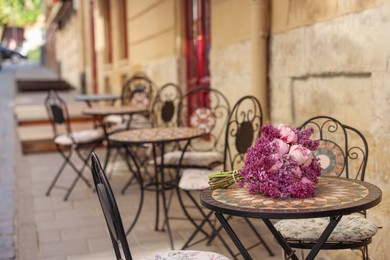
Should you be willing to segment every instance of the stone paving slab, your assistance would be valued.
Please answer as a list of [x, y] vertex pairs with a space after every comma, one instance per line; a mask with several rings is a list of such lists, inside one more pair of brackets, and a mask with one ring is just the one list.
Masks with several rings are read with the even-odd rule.
[[15, 212], [14, 193], [15, 189], [14, 186], [15, 180], [14, 169], [16, 156], [15, 155], [15, 128], [16, 130], [13, 113], [12, 101], [15, 93], [13, 80], [14, 72], [14, 68], [10, 68], [5, 66], [0, 73], [0, 120], [1, 124], [0, 131], [0, 199], [1, 197], [0, 210], [0, 260], [4, 260], [15, 259], [16, 254], [15, 249], [15, 231], [14, 220]]

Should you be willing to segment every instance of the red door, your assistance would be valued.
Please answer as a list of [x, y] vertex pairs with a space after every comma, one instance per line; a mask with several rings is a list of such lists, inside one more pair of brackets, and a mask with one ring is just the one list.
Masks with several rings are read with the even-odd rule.
[[210, 38], [210, 0], [189, 0], [185, 2], [185, 6], [186, 38], [186, 49], [187, 71], [187, 91], [191, 90], [192, 88], [200, 86], [205, 87], [209, 87], [210, 83], [209, 62]]

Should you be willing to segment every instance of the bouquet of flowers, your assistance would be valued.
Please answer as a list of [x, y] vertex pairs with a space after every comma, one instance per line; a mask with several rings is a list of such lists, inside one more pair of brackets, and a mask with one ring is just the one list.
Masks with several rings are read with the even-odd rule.
[[[289, 127], [282, 124], [276, 128], [269, 124], [262, 127], [262, 135], [253, 146], [248, 149], [247, 156], [241, 171], [232, 171], [229, 178], [226, 172], [209, 175], [209, 182], [212, 188], [227, 186], [222, 184], [233, 183], [229, 180], [233, 179], [239, 186], [248, 188], [249, 193], [254, 194], [258, 192], [265, 196], [285, 198], [292, 196], [293, 197], [302, 198], [314, 196], [317, 182], [322, 170], [318, 159], [313, 156], [312, 151], [316, 150], [319, 144], [318, 141], [309, 139], [313, 132], [312, 128], [301, 130]], [[222, 180], [222, 175], [225, 175]]]

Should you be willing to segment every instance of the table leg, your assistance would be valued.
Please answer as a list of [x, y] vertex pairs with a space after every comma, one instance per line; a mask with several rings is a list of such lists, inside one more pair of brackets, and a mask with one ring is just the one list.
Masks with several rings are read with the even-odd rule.
[[155, 231], [158, 231], [159, 229], [159, 189], [159, 185], [158, 170], [157, 157], [155, 144], [152, 145], [152, 150], [154, 162], [154, 177], [155, 181], [156, 199], [156, 208], [155, 227]]
[[288, 259], [299, 260], [299, 259], [296, 255], [294, 250], [290, 247], [285, 239], [276, 229], [269, 219], [263, 219], [263, 221], [274, 236], [275, 238], [283, 249], [286, 254], [287, 254], [288, 258]]
[[[124, 146], [126, 151], [126, 153], [132, 160], [136, 168], [136, 172], [132, 171], [134, 175], [138, 181], [140, 186], [140, 192], [141, 190], [139, 205], [134, 219], [132, 223], [126, 232], [126, 235], [128, 235], [131, 231], [135, 225], [140, 215], [142, 209], [144, 198], [144, 187], [143, 180], [140, 168], [135, 157], [131, 152], [127, 146]], [[126, 163], [127, 163], [129, 168], [131, 168], [131, 167], [126, 159]]]
[[223, 214], [216, 212], [215, 211], [215, 215], [234, 243], [241, 254], [246, 260], [251, 260], [252, 258], [233, 230], [223, 215]]
[[[164, 224], [166, 225], [169, 238], [171, 247], [171, 249], [174, 249], [174, 246], [173, 239], [170, 227], [168, 216], [168, 208], [166, 198], [165, 190], [166, 190], [165, 186], [164, 161], [165, 146], [163, 142], [160, 147], [161, 148], [160, 152], [161, 156], [160, 155], [161, 160], [160, 167], [160, 173], [161, 181], [160, 186], [161, 184], [161, 189], [158, 190], [157, 193], [161, 192], [163, 209], [164, 211]], [[155, 151], [154, 154], [155, 156]], [[158, 177], [157, 175], [156, 178]]]
[[330, 217], [330, 221], [328, 225], [323, 232], [317, 242], [314, 246], [310, 251], [306, 258], [308, 260], [314, 259], [316, 257], [322, 246], [326, 241], [335, 228], [342, 217], [342, 215], [338, 216], [334, 216]]

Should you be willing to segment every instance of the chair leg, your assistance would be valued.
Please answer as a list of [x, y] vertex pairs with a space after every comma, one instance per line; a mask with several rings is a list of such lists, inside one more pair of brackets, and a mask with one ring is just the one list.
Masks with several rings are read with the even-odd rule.
[[129, 227], [127, 231], [126, 230], [126, 235], [128, 235], [134, 227], [139, 217], [143, 206], [144, 196], [144, 188], [143, 179], [141, 174], [139, 165], [138, 164], [134, 155], [129, 151], [128, 147], [126, 147], [126, 154], [132, 159], [134, 164], [136, 168], [136, 172], [133, 177], [133, 178], [137, 179], [138, 182], [140, 186], [140, 200], [138, 204], [138, 208], [132, 223]]
[[106, 171], [109, 161], [111, 154], [111, 150], [112, 148], [108, 140], [106, 150], [106, 154], [104, 164], [103, 170]]
[[91, 147], [86, 158], [83, 156], [80, 150], [82, 146], [77, 146], [75, 149], [78, 156], [83, 162], [82, 168], [78, 169], [70, 159], [71, 155], [71, 151], [67, 156], [63, 151], [60, 150], [60, 152], [66, 161], [71, 167], [75, 172], [76, 174], [77, 175], [68, 189], [63, 199], [65, 201], [67, 200], [74, 188], [79, 179], [82, 179], [90, 189], [92, 186], [88, 180], [83, 176], [83, 172], [85, 168], [86, 167], [90, 167], [88, 163], [91, 153], [96, 149], [100, 142], [95, 142], [97, 143], [90, 144]]
[[49, 196], [56, 183], [59, 178], [59, 177], [63, 171], [65, 167], [68, 162], [69, 161], [65, 159], [63, 163], [58, 171], [56, 175], [49, 186], [49, 187], [46, 192], [46, 196]]
[[[185, 215], [192, 225], [196, 228], [199, 226], [191, 215], [188, 211], [181, 195], [180, 189], [178, 187], [177, 191], [179, 203]], [[182, 191], [192, 200], [193, 200], [192, 196], [191, 195], [188, 191]], [[209, 234], [203, 230], [198, 230], [201, 232], [207, 237], [209, 237]]]
[[[190, 199], [202, 216], [202, 222], [198, 225], [194, 219], [189, 213], [185, 206], [182, 198], [179, 189], [177, 189], [178, 194], [179, 202], [185, 214], [188, 219], [196, 228], [196, 229], [187, 240], [184, 244], [182, 248], [183, 250], [187, 248], [203, 241], [212, 237], [202, 227], [207, 223], [211, 228], [212, 232], [212, 236], [217, 236], [233, 258], [236, 259], [236, 256], [231, 249], [227, 243], [222, 237], [219, 232], [215, 229], [215, 224], [211, 223], [210, 218], [213, 212], [211, 210], [206, 216], [206, 214], [199, 204], [189, 191], [184, 191]], [[206, 237], [194, 243], [190, 244], [195, 237], [199, 232], [203, 233]]]
[[362, 259], [365, 260], [369, 260], [368, 250], [368, 246], [366, 245], [361, 249], [362, 255]]
[[[265, 241], [260, 234], [256, 229], [253, 224], [248, 218], [244, 218], [248, 225], [257, 237], [259, 241], [259, 242], [249, 247], [249, 249], [261, 244], [263, 244], [270, 256], [274, 256], [274, 254], [273, 252]], [[213, 234], [207, 243], [207, 245], [211, 245], [211, 243], [215, 237], [215, 234]], [[221, 225], [218, 229], [215, 229], [215, 232], [218, 233], [221, 231], [222, 227]], [[226, 220], [228, 221], [229, 220], [233, 217], [232, 216], [228, 216]]]
[[79, 157], [83, 162], [82, 168], [78, 169], [74, 166], [75, 171], [77, 175], [75, 179], [73, 181], [71, 185], [68, 190], [63, 199], [64, 201], [68, 201], [67, 200], [74, 188], [79, 179], [82, 179], [87, 185], [90, 189], [92, 187], [88, 180], [83, 176], [83, 172], [86, 167], [89, 167], [89, 164], [88, 164], [91, 153], [95, 150], [99, 143], [95, 143], [97, 144], [93, 144], [86, 158], [83, 157], [80, 150], [80, 147], [76, 147], [76, 150], [77, 154]]
[[274, 254], [270, 248], [259, 233], [251, 222], [248, 218], [245, 218], [245, 219], [247, 223], [251, 228], [252, 230], [260, 241], [260, 244], [263, 244], [266, 249], [268, 252], [270, 256], [274, 256]]

